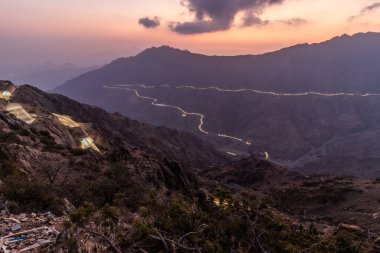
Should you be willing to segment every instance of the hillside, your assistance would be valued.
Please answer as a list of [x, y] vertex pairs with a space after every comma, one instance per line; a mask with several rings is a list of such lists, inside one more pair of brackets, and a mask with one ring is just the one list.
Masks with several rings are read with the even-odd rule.
[[[132, 147], [144, 148], [160, 157], [184, 162], [190, 164], [195, 167], [210, 165], [226, 161], [225, 157], [211, 146], [206, 144], [193, 135], [162, 127], [155, 127], [126, 118], [119, 114], [109, 114], [103, 110], [92, 106], [84, 105], [60, 95], [48, 94], [30, 86], [22, 86], [16, 90], [12, 99], [16, 102], [31, 105], [37, 110], [42, 110], [43, 112], [56, 113], [64, 115], [70, 115], [75, 121], [80, 122], [91, 123], [91, 127], [100, 135], [103, 136], [102, 141], [106, 143], [121, 142], [124, 140]], [[112, 144], [107, 145], [112, 149]]]
[[222, 184], [231, 186], [238, 190], [247, 188], [259, 193], [265, 193], [272, 196], [274, 205], [280, 210], [300, 219], [311, 222], [314, 221], [337, 224], [342, 223], [354, 224], [367, 228], [371, 231], [380, 231], [380, 227], [376, 221], [380, 214], [378, 211], [379, 204], [378, 199], [380, 192], [380, 185], [378, 180], [360, 180], [351, 176], [332, 176], [327, 174], [306, 176], [296, 172], [289, 171], [286, 169], [258, 159], [254, 157], [251, 157], [230, 163], [220, 167], [211, 168], [202, 172], [202, 176], [222, 183]]
[[[380, 35], [376, 33], [363, 33], [350, 36], [344, 35], [321, 43], [298, 45], [267, 54], [226, 57], [201, 55], [168, 47], [151, 48], [134, 57], [117, 59], [104, 67], [73, 79], [61, 86], [55, 91], [83, 102], [99, 106], [111, 112], [119, 112], [137, 120], [160, 126], [164, 126], [198, 134], [198, 136], [212, 142], [221, 151], [243, 155], [268, 153], [273, 162], [308, 173], [318, 172], [322, 173], [347, 174], [373, 178], [380, 175], [379, 145], [377, 141], [380, 127], [379, 95], [380, 87]], [[190, 112], [204, 115], [202, 128], [210, 135], [199, 130], [200, 119], [196, 116], [181, 117], [182, 112], [174, 107]], [[237, 137], [233, 140], [226, 138], [218, 138], [218, 134]], [[158, 106], [152, 106], [153, 99], [157, 99]], [[117, 85], [147, 85], [145, 86], [117, 86]], [[319, 92], [315, 94], [304, 93], [309, 91]], [[164, 109], [162, 104], [172, 106]], [[209, 86], [219, 87], [202, 89]], [[247, 141], [252, 145], [244, 145]], [[139, 92], [139, 97], [133, 92]]]
[[[370, 213], [380, 207], [372, 194], [379, 190], [378, 182], [352, 178], [339, 178], [327, 176], [307, 177], [253, 157], [217, 166], [208, 166], [224, 158], [193, 136], [132, 121], [117, 114], [109, 114], [100, 109], [78, 103], [60, 95], [51, 95], [29, 86], [20, 86], [14, 90], [9, 82], [2, 82], [2, 87], [10, 91], [12, 97], [0, 98], [0, 173], [1, 243], [2, 250], [21, 250], [35, 252], [134, 252], [296, 252], [305, 251], [313, 253], [326, 252], [373, 252], [378, 249], [377, 213]], [[323, 204], [316, 193], [316, 189], [327, 184], [330, 195], [325, 196], [325, 204], [331, 212], [340, 210], [334, 203], [341, 203], [341, 194], [352, 193], [357, 197], [352, 199], [351, 208], [363, 208], [363, 200], [370, 199], [370, 203], [361, 214], [353, 212], [336, 220], [328, 220], [330, 213], [319, 207], [319, 217], [308, 211], [299, 216], [300, 210], [316, 203]], [[194, 152], [205, 152], [199, 171], [188, 165], [195, 161], [191, 155], [169, 144], [182, 140], [185, 150], [197, 145]], [[154, 141], [164, 137], [167, 142], [159, 143], [153, 148]], [[295, 193], [306, 197], [297, 202]], [[365, 223], [360, 217], [367, 217]], [[120, 129], [121, 120], [124, 127]]]

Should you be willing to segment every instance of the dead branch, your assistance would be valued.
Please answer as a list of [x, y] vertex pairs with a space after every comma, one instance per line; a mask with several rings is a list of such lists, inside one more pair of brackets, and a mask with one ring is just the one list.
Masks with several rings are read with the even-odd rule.
[[166, 251], [168, 251], [168, 247], [166, 242], [168, 242], [184, 250], [191, 251], [196, 251], [200, 253], [201, 251], [199, 247], [198, 246], [194, 247], [189, 247], [185, 245], [182, 244], [181, 241], [182, 240], [186, 237], [192, 234], [196, 234], [198, 232], [190, 232], [182, 236], [177, 242], [164, 236], [156, 229], [154, 229], [158, 236], [152, 235], [149, 236], [152, 238], [160, 241], [164, 244]]
[[97, 236], [102, 238], [103, 239], [118, 253], [125, 253], [117, 247], [108, 237], [100, 233], [94, 231], [86, 230], [85, 231], [85, 232], [90, 233]]
[[256, 238], [256, 240], [259, 246], [262, 253], [267, 253], [267, 252], [264, 248], [260, 240], [260, 237], [266, 233], [267, 232], [263, 232], [259, 234]]
[[133, 253], [136, 252], [148, 253], [148, 252], [141, 248], [138, 243], [135, 244], [129, 247], [128, 252], [128, 253], [131, 252]]

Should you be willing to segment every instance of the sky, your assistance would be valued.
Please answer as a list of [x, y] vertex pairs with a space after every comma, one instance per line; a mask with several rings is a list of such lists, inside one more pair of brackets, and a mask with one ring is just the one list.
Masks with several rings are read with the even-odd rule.
[[296, 44], [321, 42], [338, 35], [369, 31], [380, 32], [380, 0], [205, 0], [67, 0], [63, 1], [43, 0], [0, 0], [0, 57], [2, 64], [19, 65], [50, 63], [62, 64], [68, 62], [80, 65], [97, 65], [109, 62], [115, 58], [133, 55], [149, 47], [165, 45], [210, 55], [260, 54]]

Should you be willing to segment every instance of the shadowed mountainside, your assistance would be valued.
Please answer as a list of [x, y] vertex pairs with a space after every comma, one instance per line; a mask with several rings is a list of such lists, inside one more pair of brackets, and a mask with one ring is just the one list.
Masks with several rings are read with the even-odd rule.
[[218, 167], [212, 168], [202, 171], [201, 176], [215, 180], [225, 185], [231, 186], [238, 190], [248, 188], [260, 193], [268, 194], [273, 197], [273, 201], [278, 209], [304, 220], [332, 223], [337, 224], [342, 222], [366, 227], [372, 231], [380, 231], [380, 227], [376, 221], [380, 215], [378, 207], [379, 203], [380, 185], [378, 180], [358, 180], [357, 178], [349, 176], [332, 176], [327, 174], [319, 175], [305, 176], [299, 173], [290, 171], [286, 169], [272, 164], [266, 161], [260, 160], [254, 157], [249, 157]]
[[380, 78], [379, 67], [380, 69], [380, 34], [373, 33], [351, 35], [344, 35], [319, 44], [305, 44], [283, 49], [272, 53], [254, 56], [233, 56], [229, 57], [217, 56], [206, 56], [167, 47], [154, 48], [148, 49], [134, 57], [120, 58], [100, 69], [87, 73], [67, 82], [56, 90], [72, 96], [83, 96], [86, 89], [92, 89], [106, 84], [135, 83], [162, 84], [205, 86], [215, 85], [226, 88], [250, 88], [283, 92], [299, 92], [316, 90], [323, 92], [370, 92], [379, 91], [378, 82]]
[[[153, 89], [134, 88], [143, 96], [155, 97], [161, 103], [182, 107], [187, 111], [205, 114], [204, 129], [214, 133], [223, 133], [252, 141], [252, 145], [248, 146], [218, 139], [212, 136], [208, 138], [221, 150], [242, 154], [257, 154], [266, 151], [270, 154], [272, 161], [310, 173], [315, 172], [329, 172], [339, 174], [352, 174], [368, 177], [380, 176], [379, 165], [380, 150], [377, 142], [380, 126], [379, 96], [325, 96], [317, 95], [295, 96], [281, 96], [248, 92], [229, 93], [211, 90], [176, 89], [177, 86], [190, 85], [197, 87], [217, 86], [234, 89], [243, 88], [250, 88], [281, 93], [313, 91], [330, 93], [338, 92], [366, 94], [380, 92], [380, 33], [362, 33], [351, 36], [343, 35], [322, 43], [298, 45], [275, 52], [256, 56], [237, 56], [231, 57], [205, 56], [167, 47], [151, 48], [134, 57], [120, 58], [102, 68], [80, 76], [59, 87], [56, 91], [83, 102], [100, 106], [109, 111], [118, 112], [141, 121], [192, 132], [207, 137], [198, 131], [198, 120], [190, 117], [183, 118], [178, 111], [153, 107], [149, 100], [138, 98], [133, 92], [125, 90], [105, 90], [102, 85], [133, 84], [155, 85]], [[159, 85], [171, 85], [166, 88]]]

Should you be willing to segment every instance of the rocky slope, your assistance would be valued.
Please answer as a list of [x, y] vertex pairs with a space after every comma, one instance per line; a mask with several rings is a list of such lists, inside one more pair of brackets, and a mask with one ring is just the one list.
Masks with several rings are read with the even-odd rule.
[[379, 209], [380, 184], [378, 180], [363, 180], [348, 176], [332, 176], [327, 174], [319, 175], [305, 176], [299, 173], [290, 171], [265, 161], [250, 157], [219, 167], [206, 170], [202, 172], [202, 176], [212, 179], [227, 185], [231, 185], [237, 189], [246, 188], [252, 189], [256, 192], [270, 194], [273, 198], [276, 207], [285, 212], [303, 220], [334, 224], [338, 226], [339, 223], [354, 224], [366, 229], [375, 233], [380, 233], [380, 227], [377, 222], [380, 216]]
[[[169, 129], [159, 129], [132, 121], [115, 114], [108, 114], [99, 109], [78, 103], [59, 95], [50, 95], [28, 86], [20, 86], [12, 96], [12, 103], [18, 102], [36, 120], [30, 125], [17, 118], [21, 115], [7, 112], [9, 103], [1, 99], [0, 122], [0, 157], [1, 229], [2, 245], [7, 249], [21, 249], [31, 247], [40, 252], [234, 252], [375, 252], [377, 235], [376, 224], [368, 224], [352, 219], [357, 212], [350, 213], [350, 217], [339, 216], [339, 221], [313, 217], [314, 213], [308, 209], [302, 215], [298, 214], [308, 202], [298, 196], [311, 200], [310, 205], [322, 204], [312, 195], [318, 193], [317, 188], [329, 182], [330, 191], [320, 193], [341, 203], [340, 194], [335, 198], [331, 195], [351, 192], [359, 195], [351, 201], [360, 208], [360, 197], [365, 200], [366, 192], [360, 188], [350, 188], [349, 180], [359, 187], [367, 183], [373, 188], [370, 195], [376, 195], [377, 185], [357, 179], [342, 179], [331, 177], [317, 177], [309, 179], [295, 172], [289, 172], [268, 162], [252, 158], [234, 162], [224, 166], [208, 167], [220, 156], [208, 154], [211, 162], [203, 161], [200, 174], [196, 175], [191, 165], [191, 156], [183, 154], [165, 143], [143, 142], [137, 143], [131, 136], [144, 136], [150, 128], [151, 138], [159, 139]], [[91, 136], [100, 152], [79, 144], [83, 135]], [[173, 131], [166, 138], [174, 137], [191, 139], [195, 137]], [[119, 120], [130, 126], [128, 138], [125, 130], [120, 130]], [[335, 210], [329, 203], [327, 215]], [[191, 146], [193, 142], [182, 140], [182, 144]], [[341, 190], [344, 184], [349, 190]], [[380, 204], [371, 202], [376, 208]], [[182, 162], [185, 157], [190, 162]], [[363, 216], [370, 212], [364, 211]]]
[[22, 103], [32, 107], [35, 112], [46, 114], [47, 113], [56, 113], [66, 115], [70, 115], [75, 121], [89, 123], [91, 124], [91, 128], [97, 135], [102, 136], [101, 143], [111, 149], [114, 143], [123, 142], [127, 143], [131, 147], [136, 147], [143, 148], [160, 157], [185, 162], [195, 167], [206, 166], [226, 161], [225, 157], [210, 145], [206, 144], [193, 135], [162, 127], [156, 127], [129, 119], [119, 114], [110, 114], [101, 109], [92, 106], [84, 105], [60, 95], [48, 94], [30, 86], [22, 86], [18, 88], [13, 96], [12, 101]]

